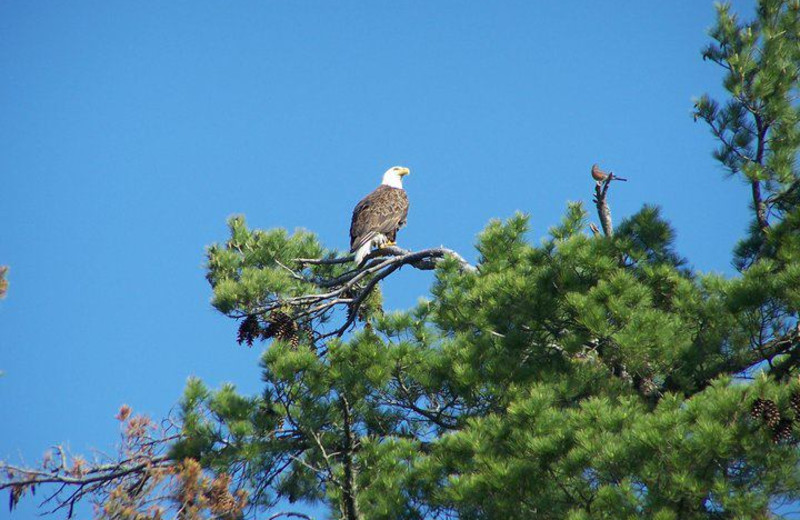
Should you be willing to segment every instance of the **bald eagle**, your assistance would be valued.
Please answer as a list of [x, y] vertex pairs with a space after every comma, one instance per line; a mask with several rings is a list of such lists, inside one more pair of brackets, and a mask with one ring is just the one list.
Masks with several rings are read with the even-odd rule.
[[405, 225], [409, 206], [409, 202], [405, 191], [402, 186], [402, 177], [411, 173], [408, 168], [397, 166], [385, 171], [381, 185], [361, 200], [355, 207], [353, 212], [350, 230], [350, 251], [355, 253], [355, 261], [358, 266], [362, 264], [373, 246], [378, 248], [394, 244], [396, 237], [397, 231]]

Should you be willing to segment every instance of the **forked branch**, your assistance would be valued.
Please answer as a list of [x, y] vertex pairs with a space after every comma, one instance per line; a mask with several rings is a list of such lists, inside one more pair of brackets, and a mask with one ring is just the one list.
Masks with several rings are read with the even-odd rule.
[[[243, 319], [239, 332], [240, 341], [250, 344], [257, 338], [267, 339], [272, 337], [297, 343], [302, 339], [308, 339], [312, 344], [329, 337], [341, 337], [363, 315], [362, 311], [379, 282], [406, 265], [422, 270], [432, 270], [447, 257], [455, 259], [462, 271], [471, 272], [476, 269], [456, 252], [444, 247], [432, 248], [419, 251], [410, 251], [393, 246], [380, 249], [371, 253], [362, 267], [352, 269], [331, 278], [327, 278], [314, 275], [310, 267], [322, 265], [337, 265], [353, 261], [353, 255], [335, 258], [296, 258], [293, 266], [279, 264], [295, 279], [303, 282], [318, 290], [292, 297], [277, 296], [265, 301], [260, 307], [233, 316]], [[337, 311], [344, 311], [342, 325], [331, 327], [326, 325], [334, 321]]]

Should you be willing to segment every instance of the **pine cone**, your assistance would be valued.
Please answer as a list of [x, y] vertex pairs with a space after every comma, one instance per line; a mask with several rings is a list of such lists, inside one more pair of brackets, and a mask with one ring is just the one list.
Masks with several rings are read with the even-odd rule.
[[766, 423], [769, 427], [774, 428], [778, 425], [781, 420], [780, 413], [777, 406], [774, 401], [770, 400], [764, 400], [764, 406], [763, 417]]
[[267, 340], [275, 335], [276, 331], [276, 328], [273, 323], [269, 323], [268, 325], [261, 330], [261, 336], [263, 340]]
[[256, 317], [252, 315], [248, 315], [241, 323], [238, 330], [237, 341], [240, 345], [246, 342], [249, 347], [252, 347], [254, 341], [261, 333], [261, 328]]
[[765, 399], [757, 398], [753, 403], [751, 407], [750, 414], [753, 420], [758, 420], [763, 418]]
[[297, 325], [291, 317], [282, 311], [277, 311], [272, 314], [272, 325], [274, 328], [274, 337], [279, 340], [289, 341], [292, 342], [297, 334]]
[[773, 435], [772, 439], [776, 444], [781, 442], [790, 443], [794, 441], [792, 430], [792, 421], [788, 419], [782, 419], [777, 423], [773, 429]]
[[275, 311], [270, 315], [271, 323], [270, 327], [273, 329], [275, 338], [281, 339], [285, 333], [287, 324], [290, 319], [288, 315], [281, 311]]
[[790, 403], [791, 407], [795, 414], [796, 419], [800, 420], [800, 391], [794, 391], [790, 398]]

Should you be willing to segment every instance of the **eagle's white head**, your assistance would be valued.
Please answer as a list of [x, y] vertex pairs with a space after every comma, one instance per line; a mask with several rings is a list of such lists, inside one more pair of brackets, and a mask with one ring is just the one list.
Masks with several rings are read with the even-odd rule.
[[382, 184], [395, 188], [402, 189], [402, 178], [410, 173], [409, 168], [404, 167], [400, 166], [396, 166], [391, 168], [384, 173], [383, 178]]

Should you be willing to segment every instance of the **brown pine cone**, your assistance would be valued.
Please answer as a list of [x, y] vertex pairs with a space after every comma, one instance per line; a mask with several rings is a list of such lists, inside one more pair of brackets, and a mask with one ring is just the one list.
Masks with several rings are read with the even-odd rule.
[[790, 400], [790, 405], [795, 414], [796, 419], [800, 420], [800, 391], [796, 391], [791, 394]]
[[248, 315], [240, 324], [237, 336], [237, 341], [240, 345], [246, 342], [249, 347], [252, 347], [254, 341], [262, 332], [257, 318], [252, 315]]
[[792, 430], [792, 421], [788, 419], [781, 419], [776, 425], [773, 429], [773, 436], [772, 438], [775, 443], [782, 443], [780, 442], [790, 443], [794, 441]]
[[765, 399], [757, 398], [752, 404], [750, 414], [753, 420], [758, 420], [763, 418]]
[[763, 417], [766, 423], [769, 427], [774, 428], [778, 425], [781, 420], [780, 412], [775, 402], [771, 400], [764, 400], [764, 406]]
[[297, 325], [291, 317], [282, 311], [277, 311], [272, 314], [272, 326], [275, 328], [274, 337], [279, 340], [289, 341], [292, 342], [297, 333]]

